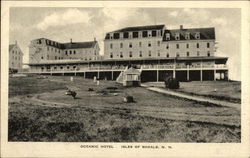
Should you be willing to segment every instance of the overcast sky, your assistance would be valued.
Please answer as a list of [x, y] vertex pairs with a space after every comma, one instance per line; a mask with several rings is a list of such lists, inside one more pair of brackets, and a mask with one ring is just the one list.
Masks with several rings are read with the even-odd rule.
[[103, 54], [103, 40], [106, 32], [112, 31], [123, 27], [132, 26], [144, 25], [165, 24], [168, 29], [175, 29], [182, 25], [186, 28], [215, 27], [216, 33], [216, 39], [219, 43], [217, 52], [214, 54], [217, 56], [224, 56], [229, 57], [228, 64], [230, 69], [229, 74], [231, 79], [241, 80], [240, 79], [241, 74], [240, 69], [241, 60], [240, 47], [241, 18], [240, 9], [210, 9], [176, 8], [95, 8], [37, 8], [19, 7], [10, 9], [10, 44], [15, 43], [16, 40], [24, 53], [24, 62], [27, 62], [28, 56], [28, 46], [31, 40], [42, 37], [61, 42], [69, 42], [71, 38], [76, 42], [90, 41], [94, 39], [95, 36], [98, 41], [101, 49], [101, 54]]

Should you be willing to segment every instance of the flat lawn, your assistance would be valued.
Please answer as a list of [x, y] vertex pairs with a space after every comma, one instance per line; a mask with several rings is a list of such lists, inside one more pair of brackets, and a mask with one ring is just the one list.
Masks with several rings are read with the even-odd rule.
[[[216, 105], [205, 104], [174, 97], [153, 92], [141, 87], [129, 88], [125, 88], [112, 81], [100, 81], [100, 85], [97, 86], [92, 80], [84, 79], [81, 77], [74, 77], [74, 81], [70, 83], [70, 77], [51, 76], [47, 79], [36, 79], [36, 77], [18, 78], [10, 78], [10, 93], [16, 95], [10, 95], [9, 104], [9, 141], [49, 141], [82, 142], [240, 142], [241, 137], [240, 122], [240, 111], [232, 108], [214, 106]], [[65, 95], [66, 87], [77, 91], [77, 98], [73, 99], [71, 96]], [[124, 103], [122, 98], [129, 95], [134, 96], [135, 103]], [[111, 89], [107, 87], [116, 87], [116, 90]], [[91, 88], [95, 91], [87, 91]], [[40, 90], [33, 90], [37, 89], [37, 84]], [[32, 87], [30, 83], [35, 83]], [[25, 94], [20, 91], [23, 90]]]
[[[202, 81], [204, 82], [197, 81], [193, 81], [191, 82], [181, 82], [180, 85], [180, 89], [176, 90], [177, 91], [190, 94], [196, 95], [209, 97], [219, 99], [225, 100], [233, 102], [240, 103], [241, 101], [241, 82], [235, 81], [236, 82], [220, 81]], [[164, 87], [164, 82], [161, 82], [157, 83], [145, 83], [151, 86]]]

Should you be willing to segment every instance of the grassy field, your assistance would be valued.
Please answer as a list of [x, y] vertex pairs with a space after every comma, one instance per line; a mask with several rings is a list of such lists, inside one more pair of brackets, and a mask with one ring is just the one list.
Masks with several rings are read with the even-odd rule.
[[[241, 137], [240, 122], [240, 111], [232, 108], [223, 107], [191, 101], [153, 92], [141, 87], [131, 88], [125, 88], [111, 81], [101, 81], [98, 86], [91, 80], [84, 79], [80, 77], [74, 77], [74, 82], [71, 82], [69, 77], [52, 76], [46, 79], [36, 79], [36, 77], [16, 78], [10, 78], [9, 121], [9, 141], [52, 141], [75, 142], [240, 142]], [[65, 95], [66, 87], [74, 90], [78, 93], [76, 100], [69, 96]], [[135, 103], [124, 103], [122, 98], [129, 95], [134, 96]], [[115, 90], [110, 89], [110, 86], [118, 88]], [[95, 91], [87, 91], [91, 88]]]
[[[184, 93], [195, 95], [203, 96], [217, 99], [224, 100], [232, 102], [239, 103], [241, 102], [241, 82], [235, 81], [236, 82], [220, 81], [202, 81], [204, 82], [197, 81], [193, 81], [191, 82], [181, 82], [180, 85], [180, 89], [176, 90], [177, 91]], [[145, 83], [151, 86], [164, 87], [164, 82], [161, 82], [157, 83]]]

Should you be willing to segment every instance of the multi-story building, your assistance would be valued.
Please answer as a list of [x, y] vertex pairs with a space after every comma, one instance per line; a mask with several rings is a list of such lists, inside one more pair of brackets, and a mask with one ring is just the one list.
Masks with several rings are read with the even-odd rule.
[[127, 66], [132, 65], [141, 69], [141, 81], [163, 81], [166, 75], [171, 75], [181, 81], [206, 80], [227, 80], [228, 78], [227, 57], [215, 57], [216, 53], [215, 28], [208, 28], [184, 29], [182, 25], [180, 29], [172, 30], [167, 29], [164, 25], [155, 25], [151, 26], [128, 27], [107, 33], [104, 40], [104, 60], [69, 60], [71, 61], [59, 60], [43, 61], [39, 63], [34, 63], [30, 64], [32, 73], [55, 74], [67, 74], [82, 75], [86, 77], [91, 77], [96, 76], [100, 78], [115, 79], [119, 76], [120, 72], [124, 71]]
[[88, 61], [91, 60], [99, 60], [100, 56], [99, 55], [99, 51], [100, 49], [97, 41], [96, 40], [88, 42], [72, 42], [72, 40], [68, 43], [61, 43], [47, 39], [43, 38], [38, 39], [32, 40], [29, 46], [29, 63], [33, 63], [44, 62], [52, 60], [76, 59]]
[[9, 68], [16, 71], [20, 71], [22, 69], [23, 63], [23, 53], [17, 43], [17, 42], [14, 44], [9, 45]]
[[161, 51], [162, 47], [163, 35], [165, 29], [165, 25], [155, 25], [151, 26], [131, 27], [129, 27], [125, 28], [111, 32], [107, 33], [104, 42], [104, 58], [107, 59], [127, 59], [144, 58], [148, 58], [157, 57], [157, 53]]

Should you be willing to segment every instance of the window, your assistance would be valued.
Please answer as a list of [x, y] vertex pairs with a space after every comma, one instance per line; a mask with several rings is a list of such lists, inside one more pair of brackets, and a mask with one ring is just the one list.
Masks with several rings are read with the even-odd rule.
[[113, 58], [113, 53], [111, 51], [110, 56], [110, 58]]
[[139, 57], [142, 57], [142, 51], [139, 52]]
[[74, 54], [76, 54], [76, 51], [74, 49]]
[[150, 58], [151, 56], [151, 52], [150, 50], [148, 55], [149, 55]]
[[57, 56], [55, 56], [55, 60], [57, 60]]
[[118, 33], [114, 33], [114, 39], [119, 39], [120, 34]]
[[70, 69], [69, 65], [68, 67], [67, 65], [67, 69]]
[[140, 41], [139, 43], [139, 47], [142, 47], [142, 43]]
[[176, 48], [179, 49], [179, 44], [176, 44]]
[[114, 48], [113, 47], [113, 44], [111, 42], [110, 44], [110, 49]]
[[53, 51], [53, 48], [51, 48], [51, 51]]
[[63, 69], [62, 65], [60, 68]]
[[166, 47], [166, 49], [169, 49], [169, 44], [167, 44]]
[[132, 57], [132, 51], [129, 52], [129, 57]]
[[54, 67], [54, 70], [58, 69], [56, 68], [58, 67]]
[[200, 56], [200, 52], [198, 50], [197, 52], [197, 56]]
[[189, 52], [187, 52], [187, 57], [189, 57]]
[[152, 37], [156, 37], [156, 30], [153, 30], [152, 33]]
[[187, 42], [186, 47], [187, 48], [189, 48], [189, 44]]
[[160, 46], [160, 41], [157, 41], [157, 45]]
[[43, 59], [43, 56], [40, 58]]
[[120, 43], [120, 48], [123, 48], [123, 43]]
[[200, 39], [200, 33], [196, 32], [198, 33], [195, 33], [195, 37], [196, 39]]
[[210, 51], [208, 51], [207, 54], [208, 57], [210, 57]]
[[123, 58], [123, 54], [124, 53], [120, 52], [120, 58]]
[[128, 32], [124, 32], [123, 38], [124, 36], [124, 38], [128, 38]]
[[169, 58], [169, 53], [167, 53], [166, 57]]
[[199, 43], [198, 44], [197, 42], [196, 47], [199, 48]]
[[158, 57], [160, 57], [160, 50], [158, 50]]
[[133, 32], [133, 38], [138, 38], [138, 32]]
[[143, 37], [148, 37], [148, 32], [146, 31], [141, 32], [143, 33]]
[[68, 55], [67, 51], [65, 51], [65, 55]]
[[14, 54], [14, 51], [12, 51], [12, 54]]
[[176, 57], [179, 57], [180, 56], [178, 52], [176, 53]]
[[129, 48], [132, 48], [132, 42], [129, 43]]
[[70, 49], [70, 54], [71, 56], [72, 52]]
[[148, 47], [151, 47], [151, 42], [149, 40], [148, 45]]
[[47, 59], [49, 59], [49, 55], [47, 55]]
[[210, 48], [210, 43], [207, 43], [207, 48]]
[[170, 40], [170, 34], [168, 33], [166, 33], [166, 40]]

